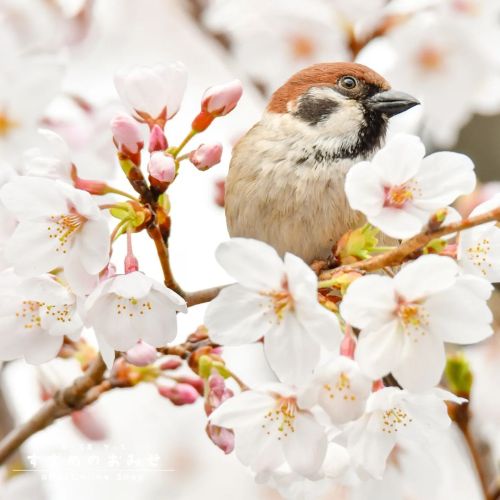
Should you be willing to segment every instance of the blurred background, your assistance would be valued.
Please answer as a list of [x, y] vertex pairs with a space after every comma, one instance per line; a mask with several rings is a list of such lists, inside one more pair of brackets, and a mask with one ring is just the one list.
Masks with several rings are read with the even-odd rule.
[[[9, 168], [22, 172], [24, 151], [37, 144], [37, 129], [42, 126], [58, 132], [69, 144], [81, 177], [113, 180], [113, 184], [126, 188], [114, 159], [114, 150], [108, 125], [113, 114], [122, 109], [113, 86], [113, 72], [124, 67], [182, 60], [189, 70], [189, 80], [181, 111], [166, 128], [170, 145], [182, 140], [199, 108], [200, 98], [206, 87], [239, 77], [244, 85], [244, 95], [236, 110], [223, 120], [217, 120], [202, 139], [221, 141], [225, 147], [222, 164], [205, 173], [185, 167], [171, 191], [172, 215], [171, 261], [178, 281], [189, 291], [230, 281], [212, 257], [217, 244], [227, 238], [223, 208], [223, 183], [233, 144], [259, 118], [271, 93], [296, 71], [312, 63], [345, 60], [359, 61], [382, 73], [394, 87], [417, 96], [424, 104], [394, 119], [390, 130], [420, 134], [429, 151], [452, 150], [468, 154], [474, 160], [482, 186], [458, 206], [463, 214], [500, 190], [500, 55], [500, 1], [489, 0], [0, 0], [0, 181]], [[65, 419], [31, 438], [0, 475], [0, 499], [94, 500], [219, 499], [280, 499], [279, 491], [255, 484], [251, 474], [231, 455], [226, 456], [204, 435], [205, 415], [201, 403], [179, 408], [159, 396], [153, 386], [144, 384], [134, 388], [112, 391], [80, 417]], [[429, 450], [404, 449], [399, 460], [389, 465], [384, 481], [369, 481], [361, 488], [340, 488], [298, 498], [328, 498], [342, 500], [473, 500], [481, 498], [473, 467], [454, 428]], [[40, 405], [42, 392], [53, 391], [70, 383], [80, 373], [76, 362], [55, 360], [38, 369], [21, 361], [5, 364], [1, 373], [0, 434], [30, 417]], [[474, 428], [494, 479], [500, 454], [500, 394], [500, 343], [496, 337], [467, 353], [474, 370], [473, 394]], [[238, 373], [249, 385], [271, 378], [258, 346], [226, 349], [228, 364], [238, 364]], [[139, 237], [136, 251], [143, 271], [158, 278], [162, 275], [149, 240]], [[202, 324], [204, 306], [197, 306], [179, 318], [179, 342]], [[9, 222], [0, 210], [0, 247]], [[118, 251], [114, 257], [118, 264], [122, 257]]]

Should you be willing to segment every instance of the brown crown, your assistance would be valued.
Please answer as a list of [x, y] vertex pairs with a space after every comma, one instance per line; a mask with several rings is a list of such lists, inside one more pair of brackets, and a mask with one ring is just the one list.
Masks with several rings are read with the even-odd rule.
[[286, 113], [288, 102], [293, 101], [305, 92], [312, 86], [326, 85], [334, 85], [343, 76], [353, 76], [360, 80], [364, 80], [367, 84], [373, 84], [384, 90], [390, 89], [388, 82], [380, 75], [366, 66], [355, 63], [337, 62], [339, 63], [324, 63], [313, 65], [300, 71], [295, 74], [282, 86], [274, 92], [267, 108], [269, 111], [277, 113]]

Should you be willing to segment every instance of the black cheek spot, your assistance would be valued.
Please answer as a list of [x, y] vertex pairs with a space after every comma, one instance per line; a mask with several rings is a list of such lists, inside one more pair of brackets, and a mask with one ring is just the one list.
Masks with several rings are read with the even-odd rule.
[[338, 103], [331, 99], [311, 98], [305, 98], [301, 99], [297, 111], [293, 114], [309, 124], [314, 126], [328, 118], [331, 114], [338, 107]]

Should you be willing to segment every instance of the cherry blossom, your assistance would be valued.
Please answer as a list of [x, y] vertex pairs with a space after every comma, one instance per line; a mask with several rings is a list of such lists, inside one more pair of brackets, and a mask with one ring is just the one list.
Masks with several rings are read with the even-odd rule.
[[23, 357], [30, 363], [37, 364], [46, 362], [56, 357], [63, 343], [63, 339], [65, 335], [75, 340], [79, 337], [83, 324], [77, 313], [76, 298], [65, 286], [58, 282], [54, 276], [47, 275], [31, 278], [21, 278], [14, 274], [12, 270], [5, 270], [0, 275], [0, 360], [10, 360]]
[[138, 271], [123, 275], [116, 275], [100, 283], [87, 298], [84, 306], [86, 313], [85, 320], [87, 325], [93, 327], [105, 362], [110, 367], [113, 363], [115, 355], [114, 350], [127, 351], [135, 346], [137, 341], [141, 340], [155, 347], [163, 346], [175, 338], [177, 331], [176, 312], [187, 312], [187, 307], [184, 299], [160, 283]]
[[350, 205], [355, 209], [360, 211], [367, 217], [368, 221], [388, 235], [395, 238], [408, 238], [420, 232], [434, 212], [450, 204], [460, 195], [470, 193], [474, 188], [476, 180], [471, 160], [463, 155], [451, 152], [438, 152], [425, 157], [425, 147], [418, 137], [404, 134], [400, 134], [393, 137], [383, 149], [376, 153], [372, 161], [364, 161], [351, 168], [346, 177], [345, 188]]
[[302, 409], [298, 406], [295, 392], [281, 384], [270, 384], [259, 389], [246, 391], [224, 401], [209, 417], [210, 423], [222, 427], [233, 429], [235, 433], [236, 453], [240, 461], [257, 473], [275, 469], [285, 462], [293, 471], [306, 477], [314, 478], [320, 469], [326, 454], [327, 440], [325, 431], [310, 412]]
[[435, 435], [449, 427], [451, 422], [444, 401], [451, 401], [457, 403], [465, 402], [465, 399], [457, 397], [451, 393], [437, 388], [422, 394], [412, 394], [407, 391], [392, 387], [388, 387], [372, 393], [367, 403], [366, 413], [359, 419], [351, 424], [346, 428], [347, 446], [353, 464], [377, 478], [382, 478], [385, 469], [388, 456], [401, 439], [412, 439], [424, 444]]
[[48, 179], [24, 176], [15, 178], [3, 186], [0, 192], [0, 199], [6, 207], [18, 219], [18, 225], [5, 246], [5, 257], [14, 267], [17, 273], [22, 276], [33, 276], [62, 267], [71, 288], [77, 293], [88, 293], [96, 283], [97, 275], [108, 264], [110, 244], [108, 226], [97, 205], [89, 194], [61, 182]]
[[151, 122], [152, 126], [158, 119], [162, 124], [178, 112], [187, 82], [187, 74], [184, 65], [178, 62], [169, 65], [163, 64], [157, 64], [153, 66], [145, 66], [135, 67], [129, 70], [122, 70], [115, 75], [115, 87], [123, 103], [127, 107], [134, 117], [140, 121]]
[[477, 343], [492, 334], [492, 314], [486, 303], [493, 289], [486, 280], [470, 275], [460, 275], [458, 266], [452, 258], [433, 255], [426, 255], [407, 265], [393, 278], [376, 275], [363, 276], [350, 285], [340, 307], [343, 318], [350, 324], [361, 330], [358, 340], [355, 357], [363, 371], [375, 380], [392, 372], [402, 387], [415, 391], [427, 389], [439, 383], [445, 364], [444, 341], [465, 344]]
[[[500, 282], [500, 231], [495, 222], [490, 222], [461, 232], [459, 237], [457, 251], [458, 263], [464, 271], [484, 278], [491, 282]], [[479, 215], [500, 206], [500, 195], [498, 194], [489, 200], [479, 205], [471, 212], [470, 217]]]
[[366, 401], [371, 392], [372, 381], [363, 374], [356, 362], [344, 356], [340, 356], [331, 360], [317, 369], [308, 385], [300, 392], [299, 401], [302, 408], [310, 408], [317, 404], [325, 410], [334, 424], [342, 424], [360, 417], [363, 413]]
[[320, 305], [317, 300], [317, 278], [313, 271], [298, 257], [287, 253], [283, 261], [272, 247], [260, 241], [241, 238], [235, 238], [219, 246], [216, 255], [219, 262], [239, 283], [225, 288], [208, 306], [205, 317], [205, 324], [213, 341], [223, 345], [239, 345], [254, 342], [263, 337], [266, 356], [271, 367], [283, 382], [296, 383], [308, 378], [319, 359], [321, 346], [331, 350], [337, 350], [341, 339], [339, 323], [335, 315]]
[[59, 135], [52, 131], [47, 129], [38, 129], [38, 146], [30, 148], [24, 153], [23, 162], [23, 174], [28, 176], [45, 177], [52, 179], [58, 179], [69, 182], [71, 181], [71, 174], [72, 164], [70, 151], [68, 146], [65, 142]]

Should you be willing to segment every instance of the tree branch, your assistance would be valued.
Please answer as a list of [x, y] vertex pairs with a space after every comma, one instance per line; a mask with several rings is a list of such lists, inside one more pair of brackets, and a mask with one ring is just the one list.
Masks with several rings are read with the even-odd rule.
[[500, 220], [500, 207], [478, 216], [466, 219], [459, 222], [453, 223], [435, 229], [428, 228], [412, 238], [408, 239], [392, 250], [365, 260], [331, 269], [325, 271], [320, 274], [320, 281], [331, 279], [337, 273], [350, 270], [369, 271], [375, 271], [386, 267], [397, 266], [410, 259], [419, 251], [434, 239], [490, 222]]

